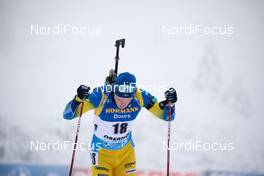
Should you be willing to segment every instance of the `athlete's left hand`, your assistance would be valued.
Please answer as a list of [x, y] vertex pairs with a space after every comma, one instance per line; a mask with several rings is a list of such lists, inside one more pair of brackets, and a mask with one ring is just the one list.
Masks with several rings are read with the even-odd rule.
[[173, 88], [168, 88], [170, 89], [165, 92], [165, 97], [167, 101], [167, 102], [174, 103], [177, 101], [177, 93], [175, 89]]
[[[166, 100], [165, 99], [164, 114], [164, 119], [165, 121], [169, 121], [170, 119], [170, 121], [174, 120], [175, 114], [175, 107], [174, 103], [177, 102], [177, 94], [175, 89], [173, 88], [171, 88], [165, 92], [165, 96]], [[169, 110], [170, 112], [170, 117], [169, 114]]]

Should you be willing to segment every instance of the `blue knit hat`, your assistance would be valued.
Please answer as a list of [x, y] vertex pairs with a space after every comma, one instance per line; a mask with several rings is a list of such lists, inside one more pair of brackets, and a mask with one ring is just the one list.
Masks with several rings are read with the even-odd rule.
[[136, 92], [136, 77], [128, 72], [124, 72], [119, 74], [116, 80], [115, 87], [115, 94], [120, 97], [129, 98], [134, 96]]

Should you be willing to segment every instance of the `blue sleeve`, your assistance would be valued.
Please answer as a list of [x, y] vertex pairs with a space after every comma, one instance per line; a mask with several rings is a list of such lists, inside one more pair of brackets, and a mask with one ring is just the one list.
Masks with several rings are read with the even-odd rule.
[[76, 109], [78, 108], [79, 103], [73, 99], [73, 100], [69, 102], [66, 106], [65, 111], [64, 109], [63, 115], [64, 119], [70, 120], [74, 118], [75, 116]]
[[[148, 92], [144, 90], [140, 89], [141, 94], [143, 101], [143, 106], [156, 116], [159, 118], [164, 120], [167, 121], [169, 120], [168, 114], [169, 110], [169, 106], [167, 104], [164, 108], [164, 109], [160, 107], [159, 103], [160, 103], [155, 96], [152, 95]], [[170, 120], [174, 120], [175, 114], [175, 105], [174, 105], [172, 106], [171, 107], [171, 113]]]
[[88, 100], [89, 98], [89, 100], [94, 106], [95, 107], [97, 108], [98, 107], [100, 103], [102, 98], [103, 90], [104, 87], [102, 86], [100, 87], [94, 88], [91, 94], [90, 93]]
[[144, 90], [140, 89], [143, 100], [143, 106], [147, 108], [149, 104], [150, 105], [154, 105], [157, 101], [157, 98], [156, 97], [152, 95], [148, 92]]
[[[65, 109], [63, 113], [64, 120], [65, 119], [70, 120], [76, 117], [76, 112], [80, 103], [81, 102], [76, 101], [75, 98], [67, 104]], [[88, 101], [96, 108], [98, 107], [100, 103], [102, 98], [102, 94], [103, 90], [101, 89], [104, 87], [97, 87], [99, 88], [95, 88], [91, 93], [88, 98]]]

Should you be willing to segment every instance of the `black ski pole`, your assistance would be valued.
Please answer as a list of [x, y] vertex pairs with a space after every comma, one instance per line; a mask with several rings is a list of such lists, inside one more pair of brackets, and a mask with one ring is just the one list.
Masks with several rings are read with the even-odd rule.
[[169, 101], [168, 106], [169, 104], [168, 119], [168, 134], [167, 138], [168, 136], [167, 143], [167, 176], [171, 175], [170, 174], [170, 141], [171, 125], [171, 104]]
[[[81, 122], [81, 120], [83, 112], [84, 102], [81, 103], [80, 115], [78, 119], [78, 121], [76, 133], [74, 146], [72, 154], [71, 164], [70, 167], [69, 176], [73, 175], [72, 174], [73, 167], [75, 158], [75, 154], [77, 146], [78, 138], [80, 130]], [[89, 89], [90, 91], [90, 88]]]
[[168, 102], [168, 109], [169, 107], [168, 114], [168, 126], [167, 141], [167, 171], [166, 176], [169, 176], [170, 174], [170, 144], [171, 128], [171, 102]]

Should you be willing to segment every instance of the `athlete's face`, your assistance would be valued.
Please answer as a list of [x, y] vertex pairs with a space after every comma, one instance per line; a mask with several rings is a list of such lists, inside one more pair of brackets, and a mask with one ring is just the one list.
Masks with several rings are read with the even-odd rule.
[[114, 97], [116, 104], [118, 108], [123, 109], [127, 107], [131, 101], [133, 97], [129, 98], [125, 98], [117, 96], [118, 95], [114, 95]]

